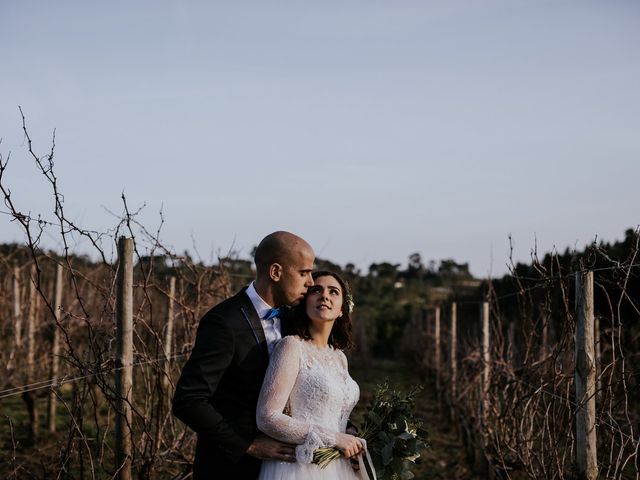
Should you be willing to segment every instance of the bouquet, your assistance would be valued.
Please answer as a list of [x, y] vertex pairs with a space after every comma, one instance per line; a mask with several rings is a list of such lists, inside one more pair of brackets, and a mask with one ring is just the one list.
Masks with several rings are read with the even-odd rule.
[[[378, 385], [373, 398], [365, 413], [362, 427], [358, 435], [367, 441], [367, 448], [372, 458], [377, 477], [382, 480], [407, 480], [415, 477], [410, 470], [410, 466], [420, 455], [420, 451], [427, 443], [427, 432], [421, 428], [421, 423], [415, 416], [413, 412], [415, 396], [423, 387], [416, 387], [405, 395], [397, 391], [390, 390], [386, 380], [382, 385]], [[313, 462], [323, 468], [333, 460], [343, 455], [336, 447], [316, 449], [314, 453]]]

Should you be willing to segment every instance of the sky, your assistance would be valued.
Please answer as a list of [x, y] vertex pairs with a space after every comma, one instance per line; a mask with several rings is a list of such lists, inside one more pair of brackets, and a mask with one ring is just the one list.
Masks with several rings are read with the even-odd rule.
[[[22, 107], [36, 154], [48, 154], [55, 129], [55, 168], [67, 216], [83, 228], [102, 232], [113, 228], [122, 212], [122, 192], [142, 223], [153, 232], [162, 223], [161, 242], [178, 252], [188, 251], [205, 258], [233, 251], [245, 259], [263, 236], [275, 230], [289, 230], [309, 240], [318, 256], [342, 265], [350, 262], [367, 271], [369, 264], [387, 261], [405, 265], [410, 254], [419, 252], [424, 262], [449, 258], [468, 263], [473, 274], [480, 277], [506, 273], [512, 237], [514, 261], [529, 261], [531, 250], [582, 248], [596, 238], [614, 242], [640, 223], [640, 1], [495, 0], [175, 1], [51, 2], [3, 2], [0, 11], [0, 155], [9, 161], [3, 180], [19, 210], [53, 220], [52, 192], [29, 157], [18, 106]], [[24, 242], [24, 235], [1, 204], [0, 209], [0, 242]], [[54, 230], [43, 235], [43, 244], [56, 250], [62, 246]], [[88, 247], [79, 241], [71, 247], [81, 251]]]

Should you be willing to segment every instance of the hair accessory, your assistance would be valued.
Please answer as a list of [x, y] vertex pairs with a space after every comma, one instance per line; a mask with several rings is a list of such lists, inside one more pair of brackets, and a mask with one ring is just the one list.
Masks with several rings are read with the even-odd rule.
[[350, 293], [349, 292], [346, 296], [345, 300], [347, 307], [348, 312], [350, 315], [353, 311], [355, 307], [355, 305], [352, 294]]

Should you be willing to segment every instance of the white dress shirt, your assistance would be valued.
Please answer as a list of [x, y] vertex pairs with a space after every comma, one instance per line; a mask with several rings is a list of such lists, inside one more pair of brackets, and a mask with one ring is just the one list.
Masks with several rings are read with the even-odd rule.
[[281, 328], [281, 323], [280, 318], [274, 317], [268, 320], [265, 319], [272, 307], [260, 297], [256, 290], [253, 281], [247, 288], [246, 293], [251, 301], [260, 319], [267, 344], [269, 355], [270, 355], [278, 340], [282, 339]]

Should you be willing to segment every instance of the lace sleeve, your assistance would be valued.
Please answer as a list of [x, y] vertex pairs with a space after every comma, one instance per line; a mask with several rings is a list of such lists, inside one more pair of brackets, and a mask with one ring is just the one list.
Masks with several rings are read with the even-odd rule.
[[260, 430], [271, 437], [284, 442], [298, 445], [296, 449], [296, 459], [302, 463], [311, 463], [313, 452], [317, 448], [335, 445], [335, 433], [329, 431], [322, 427], [299, 419], [295, 419], [283, 413], [286, 403], [295, 384], [300, 367], [300, 341], [292, 335], [282, 339], [275, 348], [272, 354], [259, 397], [256, 416], [257, 425]]

